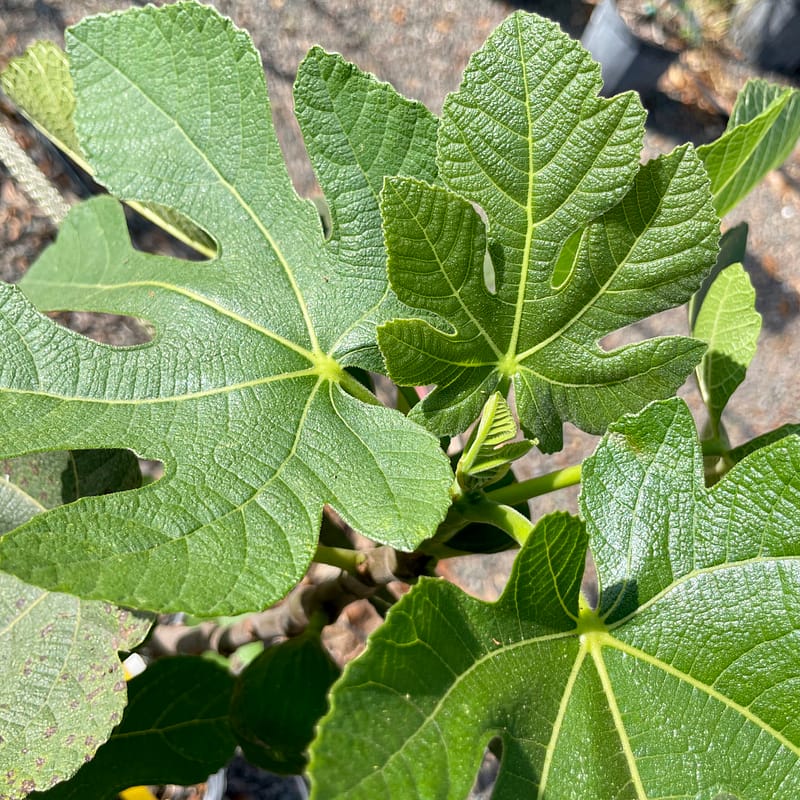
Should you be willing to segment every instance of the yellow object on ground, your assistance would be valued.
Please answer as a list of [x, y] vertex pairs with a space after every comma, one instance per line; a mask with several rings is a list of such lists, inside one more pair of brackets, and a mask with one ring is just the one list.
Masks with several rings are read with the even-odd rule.
[[[136, 786], [125, 790], [119, 793], [120, 800], [157, 800], [154, 794], [145, 786]], [[139, 655], [133, 654], [126, 659], [123, 663], [123, 668], [126, 681], [130, 679], [141, 672], [144, 667], [144, 663]]]

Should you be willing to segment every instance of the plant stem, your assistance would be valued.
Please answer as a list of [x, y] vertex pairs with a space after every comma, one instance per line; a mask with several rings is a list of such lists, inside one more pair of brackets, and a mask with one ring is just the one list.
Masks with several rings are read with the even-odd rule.
[[348, 372], [343, 369], [338, 382], [342, 389], [357, 399], [370, 405], [383, 405], [373, 393]]
[[313, 561], [330, 565], [351, 573], [355, 573], [360, 565], [365, 561], [366, 557], [363, 552], [352, 550], [346, 548], [327, 546], [319, 543]]
[[534, 526], [531, 521], [510, 506], [497, 503], [484, 497], [477, 502], [464, 503], [459, 510], [464, 519], [491, 524], [505, 532], [515, 540], [520, 546], [524, 545]]
[[578, 484], [581, 478], [581, 465], [577, 464], [524, 481], [486, 492], [486, 498], [496, 503], [513, 506], [533, 498], [559, 489]]
[[277, 605], [255, 614], [248, 615], [227, 626], [210, 621], [194, 626], [156, 624], [146, 646], [151, 656], [160, 657], [179, 653], [198, 654], [210, 650], [229, 655], [244, 644], [259, 641], [269, 644], [277, 640], [299, 635], [311, 625], [318, 629], [333, 622], [347, 605], [359, 600], [372, 598], [376, 593], [381, 593], [386, 584], [393, 581], [414, 582], [420, 574], [430, 573], [431, 557], [420, 553], [399, 553], [387, 545], [362, 552], [333, 547], [319, 546], [327, 563], [339, 566], [346, 562], [355, 567], [353, 572], [343, 571], [333, 578], [316, 583], [298, 585]]

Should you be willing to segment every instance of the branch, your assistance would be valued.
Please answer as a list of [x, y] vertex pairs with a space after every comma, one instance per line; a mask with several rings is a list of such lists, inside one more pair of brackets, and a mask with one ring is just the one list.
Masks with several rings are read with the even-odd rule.
[[148, 642], [149, 653], [155, 658], [178, 654], [199, 654], [211, 650], [227, 656], [243, 645], [258, 641], [267, 643], [298, 635], [304, 631], [316, 613], [322, 612], [327, 624], [334, 622], [345, 607], [355, 601], [369, 597], [384, 585], [394, 581], [412, 583], [429, 568], [432, 557], [417, 553], [401, 553], [390, 547], [384, 546], [359, 553], [365, 558], [356, 567], [356, 574], [342, 572], [336, 577], [313, 584], [305, 584], [295, 587], [280, 604], [240, 620], [230, 625], [221, 625], [212, 621], [195, 626], [156, 625]]

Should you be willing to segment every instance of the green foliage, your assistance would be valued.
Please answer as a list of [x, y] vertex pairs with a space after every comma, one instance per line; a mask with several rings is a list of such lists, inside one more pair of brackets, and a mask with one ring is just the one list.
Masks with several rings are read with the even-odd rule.
[[719, 437], [721, 416], [732, 394], [745, 378], [747, 368], [755, 354], [758, 337], [761, 329], [761, 317], [755, 308], [755, 293], [747, 273], [740, 262], [744, 256], [747, 226], [738, 226], [726, 232], [720, 244], [720, 253], [712, 274], [693, 298], [689, 308], [692, 334], [707, 343], [708, 347], [697, 369], [697, 380], [704, 401], [709, 411], [712, 436]]
[[790, 153], [800, 135], [800, 90], [770, 84], [763, 80], [752, 80], [746, 85], [738, 97], [724, 135], [714, 142], [697, 149], [710, 177], [715, 207], [720, 217], [728, 212], [749, 193], [768, 171], [780, 165]]
[[[263, 72], [250, 39], [207, 7], [183, 4], [90, 19], [71, 30], [67, 41], [77, 98], [76, 129], [97, 177], [122, 197], [153, 201], [177, 209], [208, 231], [221, 246], [219, 258], [196, 266], [132, 250], [120, 206], [111, 198], [98, 198], [72, 211], [57, 240], [26, 276], [21, 286], [40, 309], [73, 308], [127, 314], [146, 319], [157, 329], [153, 343], [118, 350], [87, 341], [41, 317], [15, 287], [0, 287], [0, 336], [22, 339], [0, 367], [4, 392], [0, 454], [11, 455], [33, 449], [121, 446], [165, 463], [165, 477], [142, 490], [89, 500], [43, 515], [4, 539], [0, 547], [1, 568], [42, 586], [156, 610], [184, 610], [203, 615], [255, 610], [281, 598], [303, 575], [313, 555], [323, 504], [328, 503], [353, 527], [384, 543], [410, 549], [434, 532], [446, 511], [452, 474], [436, 440], [392, 410], [381, 407], [342, 367], [374, 360], [374, 325], [388, 309], [376, 197], [383, 175], [403, 168], [427, 173], [435, 125], [428, 112], [334, 57], [315, 49], [304, 62], [298, 81], [306, 102], [299, 114], [323, 188], [330, 189], [334, 232], [325, 242], [314, 206], [296, 196], [286, 173], [268, 114]], [[175, 48], [151, 59], [151, 36], [171, 35]], [[356, 139], [365, 145], [342, 166], [342, 153]], [[212, 63], [220, 79], [200, 91]], [[365, 104], [379, 108], [381, 115], [361, 116]], [[85, 542], [87, 526], [94, 531], [90, 547]]]
[[[595, 97], [601, 85], [599, 66], [551, 22], [519, 13], [509, 18], [470, 60], [460, 90], [445, 101], [437, 146], [440, 177], [448, 189], [434, 188], [408, 177], [388, 180], [381, 196], [391, 284], [398, 296], [412, 307], [437, 314], [446, 325], [433, 326], [421, 320], [388, 322], [378, 333], [391, 378], [402, 384], [437, 384], [437, 389], [414, 408], [411, 417], [440, 434], [457, 434], [473, 421], [491, 392], [513, 381], [520, 423], [546, 453], [562, 448], [562, 419], [597, 434], [624, 412], [638, 410], [650, 399], [673, 394], [703, 354], [695, 340], [665, 337], [606, 352], [598, 343], [604, 335], [642, 317], [687, 301], [715, 260], [717, 228], [705, 171], [692, 148], [682, 148], [639, 169], [645, 110], [632, 92], [606, 101]], [[493, 268], [493, 291], [484, 280], [484, 256], [488, 246]], [[481, 206], [488, 219], [488, 232], [469, 200]]]
[[[141, 641], [150, 627], [149, 617], [98, 601], [88, 601], [64, 594], [45, 591], [5, 573], [0, 573], [0, 714], [0, 762], [4, 767], [0, 780], [0, 797], [14, 799], [64, 780], [74, 773], [107, 737], [121, 717], [126, 703], [125, 681], [116, 651], [131, 649]], [[137, 485], [141, 477], [137, 461], [126, 450], [66, 453], [47, 453], [1, 462], [0, 493], [0, 536], [48, 508], [84, 496], [103, 493], [107, 486]]]
[[529, 440], [515, 440], [517, 433], [517, 426], [507, 402], [500, 393], [493, 393], [485, 404], [480, 419], [471, 436], [457, 465], [456, 474], [457, 479], [462, 488], [467, 491], [497, 483], [508, 473], [512, 463], [526, 454], [537, 443]]
[[[599, 67], [551, 22], [517, 11], [470, 60], [460, 89], [445, 101], [441, 120], [336, 55], [314, 47], [298, 68], [294, 109], [325, 200], [323, 211], [295, 194], [277, 144], [259, 56], [248, 36], [209, 7], [183, 2], [89, 18], [66, 32], [67, 50], [40, 42], [1, 75], [2, 87], [36, 126], [110, 191], [73, 209], [53, 243], [16, 287], [0, 284], [0, 575], [0, 797], [111, 797], [131, 783], [200, 781], [240, 746], [253, 762], [285, 773], [309, 768], [315, 798], [463, 798], [488, 745], [503, 752], [494, 798], [787, 798], [800, 795], [800, 671], [800, 439], [796, 422], [730, 448], [724, 411], [754, 355], [760, 320], [745, 268], [746, 226], [719, 235], [719, 219], [794, 147], [800, 133], [798, 91], [753, 81], [744, 90], [721, 140], [640, 163], [645, 113], [634, 93], [601, 100]], [[445, 580], [423, 577], [399, 602], [385, 584], [431, 574], [434, 559], [520, 547], [508, 585], [497, 603], [480, 602]], [[64, 309], [126, 314], [148, 322], [153, 340], [130, 348], [102, 345], [58, 326], [44, 314]], [[366, 598], [385, 620], [340, 676], [319, 631], [358, 598]], [[521, 480], [512, 471], [525, 453], [561, 449], [565, 420], [604, 438], [582, 465]], [[132, 248], [120, 201], [128, 203], [208, 256], [194, 264]], [[688, 302], [692, 337], [668, 336], [606, 349], [602, 338], [650, 315]], [[580, 517], [558, 512], [535, 520], [528, 499], [581, 481]], [[167, 640], [175, 652], [213, 651], [210, 658], [158, 658], [124, 691], [118, 650], [159, 656]], [[711, 424], [701, 443], [684, 401], [669, 398], [694, 369]], [[191, 612], [185, 630], [157, 626], [149, 642], [139, 645], [153, 619], [137, 610]], [[397, 386], [397, 409], [376, 399], [374, 373], [387, 373]], [[162, 461], [164, 476], [142, 487], [138, 457]], [[236, 647], [254, 641], [262, 651], [235, 677]], [[313, 559], [345, 571], [299, 585]], [[584, 568], [588, 548], [596, 566], [597, 607]], [[386, 547], [356, 547], [351, 529]]]
[[202, 781], [226, 763], [232, 756], [236, 743], [231, 732], [228, 712], [234, 680], [227, 670], [208, 660], [195, 657], [180, 657], [160, 660], [129, 683], [129, 701], [122, 720], [92, 761], [88, 762], [70, 780], [40, 795], [48, 800], [77, 800], [88, 797], [112, 800], [118, 792], [130, 786], [174, 782], [189, 784]]
[[245, 755], [251, 763], [278, 774], [301, 774], [307, 763], [306, 750], [313, 738], [316, 725], [327, 709], [327, 694], [340, 672], [321, 643], [318, 630], [310, 630], [279, 645], [268, 648], [247, 667], [238, 678], [230, 710], [232, 726]]
[[[313, 748], [311, 769], [318, 798], [427, 797], [462, 799], [468, 793], [485, 748], [494, 736], [502, 740], [503, 760], [493, 797], [709, 797], [724, 790], [748, 797], [794, 798], [800, 785], [800, 734], [796, 702], [800, 535], [800, 438], [785, 439], [742, 462], [711, 491], [704, 489], [701, 452], [690, 413], [681, 400], [662, 402], [612, 425], [594, 455], [584, 463], [581, 508], [585, 523], [559, 512], [541, 519], [519, 555], [505, 593], [497, 603], [481, 603], [446, 582], [424, 580], [392, 610], [362, 658], [350, 664], [332, 693], [332, 709]], [[591, 609], [579, 595], [587, 542], [596, 562], [600, 594], [598, 609]], [[363, 717], [393, 721], [372, 729], [369, 739], [363, 736]], [[340, 752], [356, 755], [342, 763]]]
[[[84, 170], [92, 175], [92, 169], [82, 152], [73, 123], [75, 100], [72, 79], [66, 54], [53, 42], [41, 41], [31, 46], [22, 57], [12, 60], [0, 77], [0, 84], [5, 92], [20, 108], [28, 119], [48, 138]], [[153, 204], [130, 202], [131, 207], [198, 251], [209, 257], [215, 254], [214, 243], [203, 231], [173, 209]]]

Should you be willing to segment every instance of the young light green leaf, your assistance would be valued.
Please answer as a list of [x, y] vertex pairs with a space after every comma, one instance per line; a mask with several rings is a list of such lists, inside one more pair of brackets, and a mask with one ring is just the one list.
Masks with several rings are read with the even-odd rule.
[[699, 289], [693, 296], [688, 307], [690, 328], [694, 326], [698, 313], [707, 293], [717, 276], [728, 266], [735, 263], [743, 263], [745, 259], [747, 246], [747, 239], [749, 228], [746, 222], [742, 222], [729, 229], [720, 237], [718, 254], [714, 266], [704, 279]]
[[749, 81], [739, 95], [725, 132], [719, 139], [698, 148], [698, 154], [703, 161], [710, 177], [715, 208], [722, 217], [741, 201], [761, 180], [769, 171], [779, 166], [789, 155], [800, 137], [800, 90], [784, 87], [760, 79]]
[[[2, 568], [40, 585], [150, 609], [183, 609], [205, 616], [259, 609], [279, 599], [302, 577], [315, 550], [323, 504], [328, 503], [354, 528], [381, 542], [409, 550], [433, 533], [448, 507], [452, 472], [437, 440], [398, 413], [382, 407], [344, 368], [375, 352], [374, 325], [386, 303], [385, 256], [367, 231], [379, 226], [376, 194], [383, 175], [412, 162], [431, 162], [435, 128], [429, 113], [341, 60], [316, 49], [304, 63], [297, 83], [307, 105], [301, 122], [336, 224], [332, 240], [325, 242], [314, 205], [298, 198], [289, 181], [268, 113], [263, 71], [250, 38], [210, 8], [187, 3], [90, 18], [70, 31], [68, 45], [78, 103], [75, 119], [81, 143], [100, 180], [123, 197], [151, 200], [179, 210], [211, 233], [221, 246], [218, 259], [194, 265], [133, 250], [120, 206], [110, 198], [98, 198], [72, 211], [57, 241], [25, 277], [23, 289], [42, 309], [71, 308], [128, 314], [151, 321], [157, 331], [152, 342], [132, 348], [109, 348], [59, 328], [34, 311], [16, 287], [0, 287], [0, 336], [13, 343], [0, 367], [4, 411], [0, 424], [0, 455], [55, 448], [124, 447], [165, 464], [165, 477], [143, 489], [87, 500], [43, 515], [5, 538], [0, 547]], [[172, 43], [153, 52], [154, 40]], [[378, 106], [384, 113], [361, 113]]]
[[129, 702], [121, 721], [105, 744], [100, 747], [93, 760], [87, 763], [69, 780], [40, 795], [34, 795], [30, 800], [83, 800], [90, 798], [114, 799], [120, 791], [133, 786], [174, 783], [191, 784], [203, 781], [232, 757], [236, 744], [230, 727], [228, 712], [235, 678], [223, 667], [204, 658], [184, 656], [156, 661], [129, 683]]
[[[347, 667], [334, 692], [310, 761], [315, 800], [335, 798], [420, 797], [456, 800], [466, 797], [488, 741], [499, 736], [503, 751], [494, 800], [599, 798], [714, 797], [720, 794], [793, 800], [800, 791], [800, 664], [795, 654], [800, 631], [800, 438], [787, 438], [742, 461], [710, 491], [703, 486], [702, 456], [690, 412], [682, 400], [668, 400], [613, 425], [584, 467], [581, 505], [587, 523], [560, 513], [541, 519], [519, 555], [506, 590], [498, 603], [482, 603], [443, 582], [424, 580], [394, 607], [362, 656]], [[601, 598], [596, 612], [578, 600], [587, 536], [597, 567]], [[354, 755], [345, 763], [336, 755], [344, 749]]]
[[[40, 590], [0, 571], [0, 673], [4, 676], [0, 686], [0, 764], [0, 797], [15, 800], [69, 778], [91, 756], [119, 721], [126, 703], [125, 682], [117, 651], [130, 649], [143, 639], [152, 621], [145, 616], [96, 601], [83, 601], [68, 595]], [[87, 470], [68, 453], [47, 453], [0, 463], [4, 472], [0, 477], [0, 535], [31, 518], [81, 485], [88, 494], [93, 489], [86, 485]], [[116, 452], [105, 456], [122, 463]]]
[[509, 470], [512, 462], [525, 455], [536, 443], [529, 440], [513, 441], [518, 433], [518, 428], [508, 404], [499, 392], [490, 396], [483, 409], [480, 421], [471, 435], [457, 466], [456, 477], [462, 488], [467, 491], [499, 481]]
[[735, 263], [722, 270], [705, 292], [701, 303], [693, 315], [692, 334], [709, 345], [696, 372], [701, 394], [709, 411], [712, 434], [718, 436], [721, 415], [731, 396], [744, 379], [749, 365], [754, 356], [761, 327], [761, 317], [755, 307], [755, 293], [747, 273], [741, 264]]
[[[583, 48], [546, 20], [519, 12], [505, 21], [470, 62], [460, 90], [446, 100], [438, 138], [439, 172], [448, 190], [401, 178], [387, 180], [381, 199], [391, 283], [401, 301], [439, 316], [436, 324], [403, 318], [380, 327], [379, 342], [393, 380], [404, 385], [437, 384], [437, 388], [412, 410], [411, 416], [439, 434], [459, 433], [474, 421], [488, 396], [513, 381], [519, 418], [524, 431], [547, 453], [561, 448], [563, 419], [591, 432], [602, 432], [610, 421], [656, 397], [672, 394], [701, 357], [702, 344], [685, 338], [660, 338], [606, 352], [598, 341], [611, 331], [655, 312], [686, 302], [714, 261], [718, 232], [703, 165], [688, 146], [638, 169], [645, 111], [633, 93], [607, 100], [598, 98], [601, 71]], [[482, 207], [489, 221], [488, 250], [492, 257], [495, 291], [490, 291], [484, 278], [485, 226], [471, 203]]]
[[75, 101], [71, 76], [65, 54], [55, 43], [47, 41], [37, 41], [27, 49], [23, 56], [12, 59], [0, 75], [0, 86], [36, 128], [74, 161], [88, 172], [90, 168], [82, 156], [72, 121]]
[[[73, 123], [75, 97], [66, 54], [54, 43], [47, 41], [35, 42], [20, 58], [12, 59], [0, 75], [0, 86], [38, 130], [84, 171], [92, 176], [92, 168], [82, 154]], [[215, 252], [214, 242], [201, 229], [179, 214], [168, 208], [154, 204], [130, 202], [131, 207], [142, 215], [202, 254], [212, 258]]]

